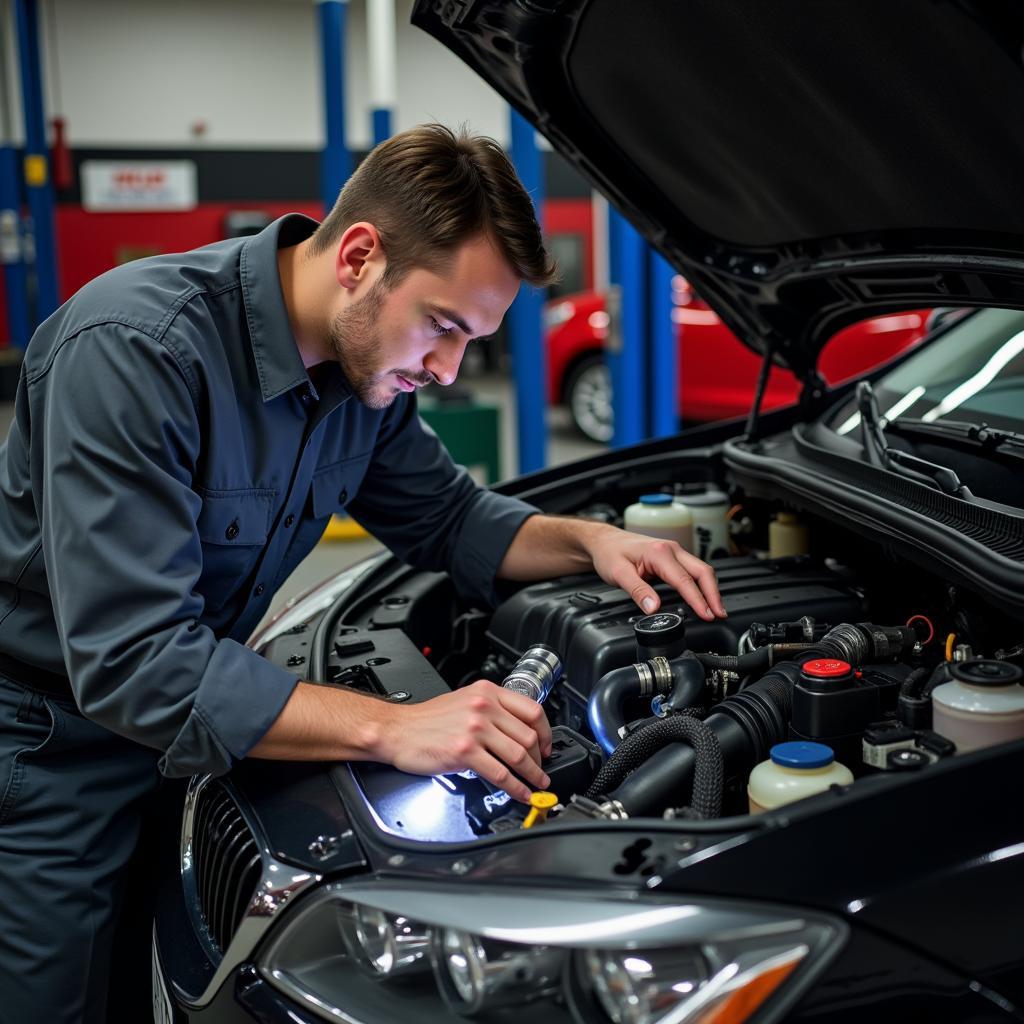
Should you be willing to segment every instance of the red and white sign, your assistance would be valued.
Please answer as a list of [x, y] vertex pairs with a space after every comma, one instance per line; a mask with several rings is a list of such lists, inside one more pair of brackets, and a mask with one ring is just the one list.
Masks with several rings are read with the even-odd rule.
[[83, 162], [81, 168], [82, 204], [87, 211], [180, 211], [193, 209], [197, 203], [197, 170], [194, 161], [138, 161], [126, 162], [89, 160]]

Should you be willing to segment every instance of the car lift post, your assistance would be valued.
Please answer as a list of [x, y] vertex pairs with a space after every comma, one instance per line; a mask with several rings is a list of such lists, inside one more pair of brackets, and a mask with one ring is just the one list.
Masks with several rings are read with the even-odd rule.
[[43, 101], [39, 35], [38, 6], [36, 0], [15, 0], [14, 5], [17, 32], [25, 134], [24, 179], [32, 225], [35, 257], [36, 297], [34, 327], [48, 317], [59, 305], [54, 220], [54, 197], [50, 176]]
[[655, 249], [649, 249], [650, 307], [651, 316], [650, 331], [651, 350], [649, 372], [650, 398], [650, 436], [663, 437], [674, 435], [678, 430], [677, 400], [679, 365], [679, 352], [676, 340], [676, 327], [673, 321], [675, 307], [672, 283], [676, 273], [673, 267]]
[[[547, 429], [545, 412], [547, 391], [542, 325], [543, 292], [523, 283], [509, 311], [509, 333], [516, 393], [519, 474], [541, 470], [546, 465]], [[521, 181], [532, 199], [539, 219], [543, 206], [543, 178], [541, 158], [533, 126], [515, 110], [510, 107], [511, 156]]]
[[332, 209], [340, 189], [352, 173], [352, 159], [346, 144], [343, 60], [345, 52], [345, 28], [347, 0], [317, 0], [319, 7], [319, 21], [322, 50], [322, 63], [324, 90], [325, 141], [321, 159], [321, 193], [325, 216]]
[[13, 143], [13, 117], [7, 85], [9, 79], [7, 63], [7, 12], [0, 6], [0, 86], [0, 152], [0, 263], [3, 267], [8, 329], [10, 344], [18, 348], [26, 347], [31, 331], [29, 317], [27, 282], [22, 235], [20, 185], [17, 164], [17, 151]]
[[370, 92], [373, 144], [375, 146], [388, 139], [392, 133], [392, 111], [395, 107], [397, 91], [396, 52], [396, 34], [394, 0], [367, 0], [367, 27], [369, 58]]
[[620, 447], [637, 443], [646, 437], [647, 381], [645, 370], [645, 349], [647, 290], [645, 286], [647, 258], [646, 243], [633, 226], [609, 204], [609, 267], [612, 286], [609, 299], [617, 287], [620, 300], [616, 311], [609, 302], [609, 343], [607, 347], [607, 357], [611, 380], [614, 425], [612, 447]]

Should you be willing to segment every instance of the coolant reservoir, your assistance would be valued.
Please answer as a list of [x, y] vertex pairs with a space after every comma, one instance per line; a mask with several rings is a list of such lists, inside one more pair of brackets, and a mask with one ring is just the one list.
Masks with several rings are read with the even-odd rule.
[[727, 495], [722, 491], [712, 488], [702, 493], [677, 495], [674, 500], [676, 505], [686, 507], [691, 514], [693, 533], [693, 553], [703, 560], [726, 557], [730, 554], [727, 514], [730, 506]]
[[952, 680], [937, 687], [932, 693], [933, 730], [956, 744], [958, 754], [1024, 737], [1024, 672], [1015, 665], [998, 660], [976, 659], [957, 664], [951, 670]]
[[687, 551], [693, 551], [693, 520], [690, 510], [684, 505], [675, 504], [672, 496], [668, 494], [647, 494], [640, 497], [638, 502], [627, 507], [624, 516], [624, 525], [626, 530], [658, 538], [675, 540]]
[[800, 741], [777, 744], [770, 749], [770, 759], [757, 764], [751, 773], [748, 783], [749, 808], [751, 813], [761, 813], [825, 791], [835, 784], [845, 785], [854, 782], [853, 774], [847, 767], [835, 761], [832, 748], [824, 744]]
[[807, 528], [799, 520], [795, 514], [787, 512], [779, 512], [769, 525], [769, 554], [771, 558], [778, 558], [806, 554], [808, 550], [808, 535]]

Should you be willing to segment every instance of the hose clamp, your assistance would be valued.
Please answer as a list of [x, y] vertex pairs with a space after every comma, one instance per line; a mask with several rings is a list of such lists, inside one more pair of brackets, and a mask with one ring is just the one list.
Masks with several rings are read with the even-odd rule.
[[610, 799], [599, 804], [597, 809], [599, 814], [608, 820], [627, 820], [629, 816], [623, 805], [618, 800]]
[[649, 666], [649, 663], [633, 663], [633, 667], [637, 673], [639, 680], [639, 695], [642, 697], [650, 696], [654, 691], [654, 676]]

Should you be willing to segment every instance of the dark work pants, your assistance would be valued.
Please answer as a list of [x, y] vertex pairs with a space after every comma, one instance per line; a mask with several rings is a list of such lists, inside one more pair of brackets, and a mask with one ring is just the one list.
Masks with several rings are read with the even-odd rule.
[[[5, 1024], [87, 1024], [108, 1021], [108, 986], [115, 933], [128, 865], [138, 844], [144, 809], [159, 787], [158, 753], [114, 734], [82, 717], [73, 705], [24, 688], [0, 676], [0, 1023]], [[143, 1005], [137, 1019], [148, 1019], [149, 1006]]]

